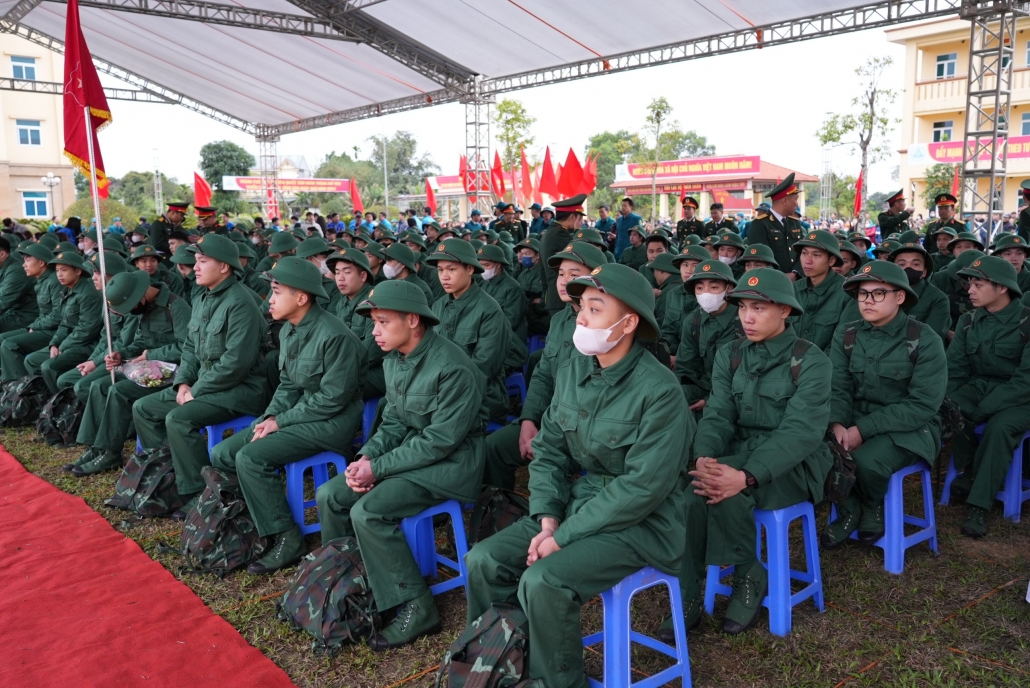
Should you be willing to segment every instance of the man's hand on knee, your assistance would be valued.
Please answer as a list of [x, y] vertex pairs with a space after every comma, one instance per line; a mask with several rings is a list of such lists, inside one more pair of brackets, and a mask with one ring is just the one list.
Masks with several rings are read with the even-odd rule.
[[715, 458], [707, 457], [699, 457], [696, 463], [696, 469], [689, 474], [694, 478], [694, 492], [707, 499], [707, 504], [713, 505], [737, 495], [748, 485], [745, 474], [741, 471], [726, 465], [719, 464]]
[[527, 561], [527, 565], [531, 565], [536, 561], [560, 549], [553, 539], [553, 535], [558, 526], [558, 521], [554, 518], [546, 517], [541, 519], [542, 530], [532, 539], [528, 548]]
[[59, 348], [55, 346], [51, 346], [50, 349], [50, 356], [49, 356], [51, 359], [56, 357], [61, 354], [60, 353]]
[[252, 442], [276, 432], [279, 428], [276, 420], [273, 415], [255, 426], [254, 432], [252, 438]]
[[176, 400], [177, 404], [182, 405], [190, 401], [195, 400], [191, 393], [191, 389], [189, 385], [183, 383], [178, 386], [178, 388]]
[[371, 468], [370, 459], [366, 456], [362, 455], [358, 460], [351, 463], [347, 468], [345, 472], [347, 485], [356, 493], [364, 493], [369, 491], [375, 484], [375, 477]]

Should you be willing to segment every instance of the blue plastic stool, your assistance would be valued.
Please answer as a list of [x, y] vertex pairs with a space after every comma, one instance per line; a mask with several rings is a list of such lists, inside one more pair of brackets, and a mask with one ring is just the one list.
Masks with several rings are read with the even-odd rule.
[[304, 535], [320, 531], [320, 520], [310, 524], [305, 523], [305, 510], [316, 506], [316, 500], [305, 501], [304, 496], [304, 474], [307, 469], [311, 468], [315, 491], [324, 483], [329, 481], [328, 468], [329, 464], [335, 465], [338, 474], [342, 474], [346, 468], [347, 462], [344, 457], [333, 452], [323, 452], [312, 457], [285, 465], [286, 483], [286, 497], [292, 517]]
[[546, 335], [533, 335], [527, 338], [527, 347], [530, 354], [535, 352], [544, 348], [546, 344]]
[[240, 432], [250, 426], [257, 419], [253, 416], [242, 416], [235, 419], [222, 423], [206, 426], [205, 431], [206, 429], [209, 458], [213, 450], [214, 446], [222, 441], [224, 432], [231, 429], [235, 432]]
[[361, 436], [355, 440], [356, 446], [363, 446], [370, 438], [371, 430], [375, 420], [377, 407], [382, 397], [375, 397], [364, 402], [362, 421]]
[[[665, 574], [649, 566], [624, 579], [601, 595], [604, 611], [604, 631], [587, 636], [583, 640], [584, 647], [604, 642], [604, 654], [603, 683], [591, 678], [590, 685], [595, 688], [623, 688], [631, 686], [646, 688], [660, 686], [676, 678], [680, 678], [682, 687], [688, 688], [692, 685], [685, 622], [683, 617], [679, 583], [677, 577]], [[672, 647], [643, 634], [632, 630], [631, 619], [631, 605], [633, 596], [642, 590], [661, 584], [667, 585], [670, 594], [676, 646]], [[675, 659], [676, 663], [660, 672], [636, 683], [631, 682], [632, 653], [631, 646], [633, 641]]]
[[[1016, 523], [1020, 522], [1021, 511], [1023, 502], [1030, 500], [1030, 480], [1023, 477], [1023, 459], [1027, 450], [1027, 445], [1030, 440], [1030, 432], [1027, 432], [1016, 448], [1002, 488], [997, 494], [996, 498], [1003, 503], [1003, 516]], [[950, 504], [950, 497], [951, 485], [958, 474], [951, 456], [949, 463], [939, 504], [944, 505]], [[982, 435], [986, 424], [981, 424], [974, 429], [975, 434]]]
[[[820, 612], [824, 612], [824, 603], [814, 508], [810, 502], [803, 502], [792, 506], [772, 511], [754, 509], [757, 531], [756, 555], [761, 560], [762, 528], [766, 531], [768, 561], [763, 563], [768, 571], [768, 592], [762, 603], [769, 611], [771, 633], [781, 636], [789, 635], [792, 627], [792, 607], [811, 597]], [[710, 564], [707, 571], [707, 580], [705, 594], [705, 609], [708, 614], [713, 614], [716, 594], [731, 595], [732, 587], [721, 582], [723, 578], [733, 574], [734, 566], [723, 568]], [[805, 551], [808, 571], [798, 571], [790, 569], [789, 542], [788, 531], [790, 523], [798, 518], [802, 519]], [[792, 578], [809, 584], [792, 595], [791, 586]]]
[[[925, 461], [921, 460], [915, 464], [896, 472], [891, 476], [885, 501], [885, 535], [874, 544], [885, 551], [885, 569], [891, 574], [902, 574], [904, 569], [905, 550], [921, 542], [928, 541], [931, 551], [938, 555], [938, 547], [930, 467]], [[921, 476], [923, 497], [923, 518], [905, 514], [903, 484], [904, 478], [917, 473]], [[909, 536], [905, 535], [905, 524], [918, 526], [919, 530]], [[832, 505], [829, 522], [836, 520], [837, 514], [836, 507]], [[857, 530], [849, 537], [858, 540]]]
[[505, 381], [506, 392], [509, 397], [518, 395], [521, 403], [525, 403], [527, 392], [527, 388], [524, 374], [516, 372], [507, 377]]
[[[430, 586], [433, 595], [437, 595], [457, 587], [466, 586], [467, 574], [465, 559], [468, 549], [462, 514], [462, 506], [457, 500], [451, 499], [425, 510], [414, 516], [403, 519], [400, 526], [422, 575], [426, 577], [436, 577], [438, 573], [438, 565], [442, 564], [457, 573], [455, 577]], [[457, 561], [452, 560], [437, 553], [433, 522], [433, 516], [444, 513], [450, 515], [454, 536]]]

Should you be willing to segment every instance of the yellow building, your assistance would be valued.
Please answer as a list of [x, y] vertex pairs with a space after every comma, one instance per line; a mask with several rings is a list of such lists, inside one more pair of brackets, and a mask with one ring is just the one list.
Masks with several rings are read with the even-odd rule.
[[[0, 138], [0, 217], [45, 219], [55, 215], [62, 216], [64, 210], [75, 201], [74, 169], [62, 152], [64, 141], [62, 96], [3, 90], [0, 94], [0, 121], [3, 125], [3, 134]], [[63, 57], [26, 40], [0, 32], [0, 76], [51, 82], [63, 82]], [[61, 180], [51, 189], [40, 182], [49, 172]]]

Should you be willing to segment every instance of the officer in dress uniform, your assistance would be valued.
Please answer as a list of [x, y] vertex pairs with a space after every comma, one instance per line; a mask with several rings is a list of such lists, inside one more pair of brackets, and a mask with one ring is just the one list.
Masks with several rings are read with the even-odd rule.
[[797, 279], [802, 274], [791, 252], [793, 245], [804, 237], [805, 233], [799, 221], [790, 217], [797, 207], [801, 189], [794, 184], [795, 174], [791, 173], [781, 183], [764, 195], [772, 201], [769, 213], [758, 213], [750, 225], [748, 232], [749, 245], [762, 244], [770, 247], [780, 270], [786, 273], [795, 273], [791, 279]]
[[709, 237], [721, 234], [727, 231], [735, 233], [739, 233], [736, 225], [732, 219], [724, 216], [724, 207], [722, 203], [712, 203], [710, 207], [711, 220], [705, 224], [701, 237]]
[[228, 227], [218, 224], [217, 208], [211, 207], [195, 207], [195, 211], [198, 219], [198, 232], [202, 234], [209, 233], [216, 233], [222, 235], [228, 235], [229, 232]]
[[703, 236], [705, 229], [705, 224], [695, 216], [696, 212], [699, 207], [697, 200], [689, 196], [684, 196], [682, 203], [683, 213], [684, 217], [677, 222], [676, 229], [678, 244], [682, 247], [687, 236], [692, 235]]
[[886, 199], [887, 211], [880, 213], [878, 217], [878, 224], [880, 228], [881, 236], [887, 236], [892, 233], [901, 233], [909, 230], [908, 220], [914, 212], [914, 208], [906, 207], [903, 188]]
[[189, 206], [189, 202], [172, 201], [167, 204], [167, 209], [165, 213], [154, 220], [148, 233], [148, 242], [166, 259], [173, 255], [168, 243], [170, 232], [177, 230], [184, 231], [182, 224], [187, 210]]
[[927, 223], [924, 229], [924, 246], [931, 255], [943, 250], [942, 242], [945, 247], [948, 240], [941, 241], [937, 238], [944, 235], [940, 233], [948, 227], [953, 233], [948, 233], [953, 237], [967, 230], [966, 224], [955, 218], [955, 210], [957, 199], [949, 193], [941, 193], [936, 196], [934, 200], [937, 210], [937, 218]]
[[[560, 298], [557, 291], [557, 269], [549, 264], [551, 256], [561, 252], [572, 241], [574, 233], [581, 228], [584, 215], [585, 194], [580, 194], [571, 198], [561, 200], [554, 203], [554, 218], [546, 228], [540, 244], [540, 256], [543, 267], [545, 287], [544, 305], [552, 315], [564, 308], [564, 303]], [[548, 214], [545, 208], [544, 217]]]

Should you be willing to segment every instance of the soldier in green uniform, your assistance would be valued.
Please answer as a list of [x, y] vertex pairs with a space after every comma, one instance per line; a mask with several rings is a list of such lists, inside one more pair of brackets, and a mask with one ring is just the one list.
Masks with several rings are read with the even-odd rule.
[[949, 226], [939, 228], [933, 227], [927, 232], [930, 232], [926, 242], [926, 247], [928, 251], [935, 248], [936, 250], [930, 252], [933, 263], [933, 268], [934, 272], [938, 272], [942, 270], [953, 261], [955, 257], [948, 248], [949, 243], [958, 236], [958, 231]]
[[441, 243], [427, 261], [438, 268], [440, 282], [449, 296], [432, 304], [432, 311], [439, 325], [434, 331], [461, 347], [486, 378], [483, 400], [489, 419], [501, 423], [506, 423], [510, 403], [505, 386], [505, 364], [512, 347], [512, 330], [500, 306], [475, 283], [472, 275], [481, 274], [483, 270], [470, 243], [460, 240], [448, 240]]
[[844, 543], [857, 528], [860, 543], [874, 545], [885, 533], [884, 500], [892, 474], [923, 459], [932, 465], [940, 451], [941, 441], [937, 413], [944, 399], [948, 379], [942, 373], [947, 364], [943, 342], [931, 327], [906, 315], [918, 300], [904, 269], [892, 262], [872, 261], [846, 281], [845, 291], [857, 300], [862, 319], [842, 325], [835, 333], [829, 354], [833, 369], [830, 427], [840, 445], [850, 453], [856, 464], [856, 483], [845, 505], [838, 506], [837, 519], [826, 526], [820, 539], [823, 546], [831, 549]]
[[[702, 606], [701, 586], [708, 565], [735, 565], [733, 592], [723, 620], [723, 631], [730, 634], [742, 633], [757, 621], [767, 587], [767, 570], [756, 558], [754, 509], [774, 510], [809, 500], [816, 503], [822, 500], [824, 480], [833, 462], [823, 438], [828, 426], [832, 367], [826, 355], [811, 343], [797, 337], [787, 318], [803, 314], [788, 277], [771, 267], [746, 272], [728, 298], [737, 309], [746, 337], [718, 350], [712, 372], [712, 388], [690, 452], [696, 461], [692, 486], [686, 492], [686, 557], [679, 577], [688, 627], [699, 622]], [[668, 637], [672, 623], [666, 622], [658, 637]]]
[[[957, 274], [968, 281], [968, 294], [974, 310], [961, 316], [954, 330], [955, 336], [948, 350], [947, 398], [958, 404], [965, 423], [953, 436], [953, 454], [955, 466], [960, 473], [950, 487], [953, 498], [966, 501], [971, 509], [960, 531], [970, 537], [982, 537], [988, 533], [988, 513], [1011, 465], [1014, 452], [1030, 425], [1030, 405], [1027, 394], [1030, 375], [1030, 311], [1020, 301], [1021, 294], [1012, 265], [998, 256], [978, 258]], [[987, 424], [979, 441], [974, 436], [974, 427]]]
[[711, 218], [709, 222], [705, 223], [701, 236], [704, 237], [711, 237], [723, 234], [728, 231], [739, 235], [739, 231], [734, 221], [730, 218], [724, 216], [724, 204], [716, 202], [710, 205], [710, 214]]
[[196, 281], [193, 269], [196, 263], [195, 254], [189, 251], [187, 246], [179, 246], [170, 261], [175, 265], [178, 272], [183, 281], [184, 298], [191, 307], [195, 299], [199, 299], [202, 294], [206, 291], [206, 287], [199, 286]]
[[887, 210], [878, 215], [878, 224], [881, 235], [885, 237], [892, 233], [901, 233], [909, 230], [908, 220], [915, 211], [912, 207], [906, 205], [903, 189], [886, 198]]
[[[256, 270], [254, 266], [257, 262], [257, 255], [248, 241], [236, 241], [240, 263], [244, 270], [243, 274], [239, 277], [240, 281], [263, 300], [267, 298], [270, 291], [270, 285]], [[184, 290], [194, 288], [195, 282], [188, 284], [184, 278]]]
[[860, 257], [859, 267], [872, 259], [867, 255], [872, 243], [862, 231], [855, 231], [848, 235], [847, 240], [858, 250]]
[[722, 345], [744, 336], [743, 328], [737, 315], [737, 308], [731, 307], [726, 298], [737, 282], [729, 266], [721, 262], [708, 260], [701, 263], [684, 283], [687, 289], [693, 289], [698, 306], [684, 318], [679, 339], [679, 346], [676, 352], [674, 372], [681, 385], [690, 410], [699, 418], [712, 388], [711, 377], [716, 354]]
[[699, 207], [698, 201], [691, 196], [685, 196], [682, 201], [683, 218], [678, 221], [676, 227], [676, 234], [679, 245], [682, 248], [687, 237], [693, 235], [702, 236], [705, 231], [705, 225], [701, 220], [696, 217], [696, 212]]
[[779, 268], [771, 248], [764, 244], [754, 244], [747, 247], [741, 260], [743, 263], [745, 272], [764, 267]]
[[1020, 236], [1013, 234], [1004, 234], [997, 239], [992, 254], [1001, 257], [1011, 264], [1017, 273], [1017, 283], [1021, 292], [1025, 294], [1030, 292], [1030, 269], [1027, 269], [1027, 260], [1030, 255], [1030, 245]]
[[515, 489], [515, 471], [533, 458], [532, 441], [539, 432], [543, 416], [554, 395], [556, 376], [559, 368], [572, 356], [577, 355], [572, 339], [580, 306], [565, 290], [567, 283], [573, 279], [587, 276], [593, 269], [608, 264], [600, 250], [586, 242], [574, 241], [561, 252], [553, 255], [550, 260], [558, 273], [557, 290], [566, 307], [553, 316], [545, 346], [529, 380], [526, 399], [517, 425], [509, 424], [487, 436], [486, 465], [483, 483], [506, 489]]
[[831, 233], [824, 230], [814, 230], [809, 232], [806, 238], [795, 243], [793, 247], [805, 276], [794, 283], [795, 296], [804, 313], [791, 321], [799, 337], [811, 342], [824, 351], [828, 350], [835, 330], [839, 323], [858, 319], [858, 312], [854, 300], [849, 298], [843, 290], [844, 278], [831, 269], [836, 262], [841, 262], [839, 240]]
[[981, 250], [973, 249], [964, 252], [946, 267], [943, 271], [933, 274], [931, 281], [949, 300], [951, 320], [951, 325], [947, 340], [953, 339], [955, 328], [960, 317], [964, 314], [973, 310], [967, 287], [966, 280], [958, 273], [985, 255]]
[[108, 307], [111, 312], [132, 321], [122, 331], [110, 354], [106, 353], [106, 341], [104, 347], [103, 365], [97, 368], [105, 374], [93, 378], [86, 391], [85, 408], [76, 441], [88, 448], [76, 461], [63, 467], [79, 477], [122, 467], [122, 447], [131, 426], [133, 404], [137, 400], [160, 391], [137, 384], [117, 372], [113, 385], [109, 372], [126, 362], [146, 360], [177, 364], [181, 361], [181, 343], [187, 339], [191, 310], [185, 299], [174, 294], [163, 285], [153, 285], [145, 272], [121, 272], [108, 283]]
[[542, 216], [546, 222], [541, 239], [540, 254], [544, 272], [545, 292], [544, 305], [552, 315], [562, 309], [564, 305], [557, 292], [556, 284], [557, 278], [557, 271], [550, 266], [549, 258], [564, 249], [573, 238], [573, 234], [582, 227], [584, 213], [585, 193], [555, 202], [554, 208], [548, 206], [543, 209]]
[[289, 232], [281, 231], [274, 234], [271, 239], [268, 250], [268, 254], [255, 268], [258, 273], [262, 273], [271, 269], [272, 264], [280, 258], [289, 255], [295, 255], [300, 242]]
[[167, 209], [165, 213], [154, 220], [148, 233], [148, 243], [158, 251], [159, 255], [167, 257], [171, 255], [172, 251], [169, 245], [170, 232], [178, 230], [183, 231], [182, 225], [189, 202], [172, 201], [167, 204]]
[[577, 230], [573, 235], [573, 241], [584, 241], [598, 248], [604, 255], [606, 262], [611, 263], [616, 262], [614, 256], [609, 249], [607, 243], [600, 232], [597, 229], [584, 227]]
[[170, 446], [175, 472], [177, 490], [187, 504], [172, 516], [181, 521], [193, 507], [204, 485], [199, 472], [209, 461], [206, 440], [199, 432], [204, 426], [224, 422], [245, 415], [257, 415], [265, 408], [268, 397], [267, 381], [258, 345], [263, 339], [267, 328], [260, 310], [250, 292], [235, 276], [241, 272], [236, 245], [229, 239], [216, 233], [202, 236], [189, 250], [196, 255], [195, 273], [198, 285], [208, 289], [193, 305], [188, 336], [182, 343], [181, 363], [171, 386], [133, 403], [133, 419], [143, 449], [155, 449], [167, 440]]
[[[426, 241], [413, 229], [399, 236], [400, 241], [413, 252], [417, 276], [430, 288], [432, 298], [429, 302], [430, 304], [437, 299], [444, 298], [446, 294], [439, 282], [437, 271], [426, 263], [425, 259], [428, 255]], [[510, 248], [506, 250], [510, 252]]]
[[655, 278], [650, 264], [658, 255], [669, 252], [671, 248], [669, 237], [664, 234], [661, 230], [656, 230], [644, 239], [644, 246], [645, 262], [636, 269], [642, 274], [651, 286], [657, 299], [659, 292], [659, 285]]
[[516, 239], [516, 243], [522, 242], [526, 237], [526, 231], [522, 223], [515, 220], [515, 208], [513, 204], [509, 203], [499, 203], [504, 206], [500, 208], [502, 214], [496, 223], [491, 224], [490, 229], [498, 232], [503, 231], [507, 231]]
[[863, 265], [862, 255], [861, 251], [851, 242], [844, 239], [840, 239], [840, 250], [842, 262], [834, 266], [832, 270], [843, 277], [847, 278], [851, 276], [859, 266]]
[[357, 314], [356, 309], [373, 289], [373, 278], [364, 252], [352, 247], [338, 250], [327, 258], [327, 265], [333, 271], [336, 287], [342, 297], [335, 304], [334, 314], [342, 320], [361, 341], [365, 353], [364, 398], [368, 399], [384, 396], [386, 388], [383, 367], [384, 352], [378, 346], [373, 336], [373, 324], [371, 320]]
[[737, 278], [745, 272], [743, 263], [741, 260], [745, 252], [745, 245], [743, 239], [735, 233], [731, 232], [722, 232], [714, 245], [718, 254], [718, 261], [724, 264], [729, 265], [735, 278]]
[[630, 245], [624, 249], [619, 259], [619, 263], [630, 267], [634, 270], [639, 270], [647, 261], [646, 247], [644, 245], [644, 241], [646, 236], [642, 227], [636, 225], [627, 229], [629, 238]]
[[212, 233], [216, 233], [224, 236], [229, 234], [228, 228], [218, 223], [217, 209], [213, 207], [199, 207], [195, 206], [195, 213], [198, 219], [198, 230], [200, 234]]
[[[16, 250], [22, 259], [22, 267], [27, 276], [33, 280], [37, 308], [39, 313], [26, 328], [8, 331], [0, 334], [0, 379], [4, 382], [17, 379], [23, 370], [22, 359], [26, 353], [34, 351], [47, 344], [61, 322], [62, 294], [63, 288], [49, 263], [53, 258], [53, 253], [42, 244], [25, 242]], [[5, 360], [14, 361], [12, 371], [8, 373], [6, 367], [2, 367]]]
[[247, 429], [218, 444], [212, 452], [212, 465], [237, 475], [250, 512], [261, 537], [275, 537], [274, 545], [263, 558], [249, 565], [248, 574], [266, 574], [294, 563], [305, 553], [304, 538], [289, 509], [279, 473], [285, 465], [327, 451], [350, 453], [349, 447], [362, 422], [362, 387], [366, 360], [363, 347], [351, 328], [319, 306], [317, 297], [325, 298], [322, 272], [301, 257], [285, 257], [266, 274], [271, 282], [270, 315], [285, 324], [280, 334], [280, 382], [267, 408]]
[[[62, 295], [61, 321], [46, 347], [33, 352], [25, 352], [25, 357], [20, 362], [15, 358], [10, 363], [16, 368], [21, 362], [25, 374], [42, 375], [51, 394], [56, 394], [56, 380], [59, 375], [74, 368], [88, 357], [103, 327], [102, 297], [90, 278], [90, 266], [79, 254], [62, 252], [57, 254], [49, 264], [55, 268], [58, 280], [64, 288]], [[9, 373], [8, 360], [3, 360], [4, 375]]]
[[512, 328], [513, 336], [516, 340], [524, 342], [528, 333], [527, 310], [528, 302], [526, 294], [518, 282], [507, 273], [505, 269], [509, 264], [504, 251], [497, 245], [487, 245], [477, 251], [477, 257], [484, 270], [480, 288], [497, 302]]
[[547, 334], [551, 313], [545, 303], [544, 265], [541, 258], [541, 250], [539, 241], [534, 238], [527, 238], [515, 246], [521, 267], [517, 275], [517, 282], [525, 295], [527, 302], [526, 316], [528, 324], [528, 334]]
[[947, 247], [955, 259], [965, 251], [973, 250], [984, 251], [985, 249], [984, 245], [975, 234], [967, 231], [963, 231], [958, 233], [955, 237], [948, 242]]
[[25, 329], [39, 314], [35, 292], [35, 280], [28, 276], [22, 266], [22, 261], [12, 255], [11, 243], [5, 238], [0, 237], [0, 333]]
[[889, 260], [890, 252], [902, 245], [899, 241], [892, 239], [886, 239], [872, 249], [874, 255], [874, 259], [885, 261]]
[[748, 233], [748, 246], [763, 244], [770, 247], [780, 270], [787, 273], [797, 272], [792, 279], [798, 279], [801, 275], [800, 267], [795, 265], [796, 256], [791, 251], [794, 244], [804, 238], [805, 233], [799, 221], [790, 216], [796, 211], [801, 190], [794, 182], [795, 174], [791, 173], [780, 183], [764, 195], [772, 201], [769, 214], [758, 213], [749, 226]]
[[159, 258], [157, 254], [157, 249], [149, 245], [142, 245], [134, 249], [130, 262], [138, 269], [147, 273], [155, 284], [162, 283], [171, 291], [181, 297], [184, 293], [184, 285], [179, 273], [159, 269]]
[[654, 310], [656, 319], [661, 324], [665, 322], [670, 304], [675, 308], [682, 308], [682, 299], [676, 292], [683, 292], [683, 281], [680, 275], [679, 265], [674, 264], [674, 255], [663, 251], [657, 255], [648, 265], [658, 286]]
[[954, 238], [957, 234], [967, 231], [966, 224], [955, 217], [955, 210], [957, 201], [956, 197], [948, 193], [940, 193], [934, 199], [937, 211], [937, 218], [928, 223], [924, 229], [924, 245], [931, 255], [944, 251], [947, 240], [941, 240], [942, 232]]
[[[384, 364], [388, 388], [382, 422], [344, 474], [335, 477], [316, 491], [323, 543], [346, 534], [357, 537], [376, 605], [388, 623], [369, 643], [373, 650], [380, 651], [408, 644], [419, 637], [439, 631], [441, 624], [437, 609], [399, 525], [401, 520], [447, 500], [474, 501], [480, 491], [483, 467], [483, 429], [486, 420], [483, 375], [462, 348], [433, 330], [439, 322], [419, 289], [410, 283], [393, 280], [377, 286], [359, 306], [357, 312], [375, 320], [374, 336], [387, 355]], [[440, 251], [465, 241], [442, 241]], [[398, 610], [392, 620], [387, 612]]]
[[530, 515], [478, 544], [466, 556], [469, 625], [496, 603], [520, 604], [530, 624], [527, 676], [553, 688], [586, 686], [580, 621], [581, 605], [648, 564], [672, 575], [680, 570], [684, 544], [683, 504], [686, 461], [694, 428], [693, 423], [669, 422], [689, 415], [674, 376], [639, 344], [658, 338], [658, 325], [652, 314], [654, 294], [641, 274], [623, 265], [605, 264], [566, 284], [566, 291], [581, 304], [573, 340], [579, 352], [557, 370], [556, 392], [543, 417], [541, 429], [532, 444], [534, 457], [529, 467]]
[[[324, 296], [317, 294], [316, 300], [322, 309], [329, 312], [333, 312], [337, 301], [342, 297], [336, 287], [334, 278], [331, 271], [327, 265], [327, 258], [335, 252], [321, 237], [313, 236], [299, 243], [295, 256], [312, 264], [318, 269], [321, 276]], [[262, 281], [269, 282], [262, 275]]]
[[707, 249], [699, 245], [683, 246], [681, 252], [673, 256], [672, 261], [679, 271], [683, 288], [668, 294], [664, 320], [660, 324], [661, 335], [660, 340], [670, 353], [672, 363], [675, 364], [675, 355], [680, 343], [680, 335], [684, 318], [698, 306], [692, 287], [685, 283], [691, 277], [700, 263], [711, 259]]
[[385, 249], [386, 260], [382, 269], [387, 279], [395, 279], [410, 282], [422, 290], [429, 304], [434, 303], [434, 296], [429, 286], [417, 274], [415, 256], [412, 250], [403, 244], [399, 243], [393, 243]]
[[373, 285], [387, 281], [388, 278], [385, 273], [384, 268], [387, 258], [384, 247], [375, 241], [367, 241], [362, 249], [364, 251], [373, 279]]
[[[931, 282], [932, 268], [931, 255], [916, 241], [898, 245], [889, 255], [889, 260], [904, 271], [908, 280], [908, 284], [918, 299], [915, 303], [907, 303], [905, 307], [908, 316], [929, 326], [943, 341], [948, 341], [948, 333], [951, 328], [950, 306], [948, 297]], [[918, 239], [917, 235], [905, 238]], [[916, 232], [911, 231], [907, 234], [914, 235]]]

